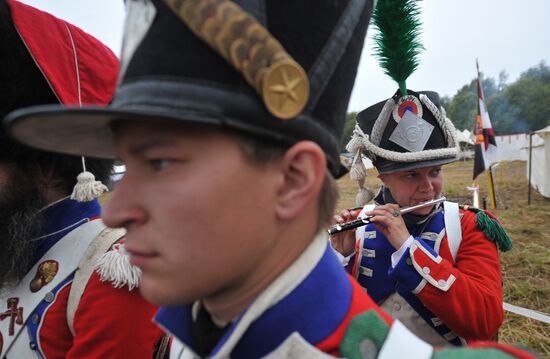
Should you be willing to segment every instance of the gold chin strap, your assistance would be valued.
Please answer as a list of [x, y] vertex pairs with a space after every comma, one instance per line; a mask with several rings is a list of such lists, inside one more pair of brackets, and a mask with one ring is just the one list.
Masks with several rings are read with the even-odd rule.
[[228, 0], [164, 0], [174, 13], [192, 30], [194, 34], [207, 43], [242, 74], [246, 80], [262, 98], [265, 105], [272, 115], [282, 120], [292, 119], [302, 112], [309, 98], [309, 82], [306, 72], [285, 50], [282, 46], [255, 18], [233, 2]]

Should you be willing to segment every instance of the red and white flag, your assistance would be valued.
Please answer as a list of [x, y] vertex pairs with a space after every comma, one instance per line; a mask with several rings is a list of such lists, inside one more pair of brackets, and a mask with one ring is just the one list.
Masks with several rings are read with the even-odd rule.
[[495, 134], [491, 124], [489, 114], [485, 105], [484, 95], [479, 74], [479, 66], [476, 61], [478, 76], [477, 86], [478, 94], [478, 116], [477, 114], [475, 153], [473, 179], [490, 167], [494, 163], [499, 161], [498, 151], [495, 138]]

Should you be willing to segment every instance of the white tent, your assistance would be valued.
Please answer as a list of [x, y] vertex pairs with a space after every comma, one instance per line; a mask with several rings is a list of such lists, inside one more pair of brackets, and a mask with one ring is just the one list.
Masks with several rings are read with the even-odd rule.
[[474, 156], [473, 145], [474, 147], [474, 137], [471, 132], [466, 129], [462, 131], [456, 129], [456, 136], [458, 143], [459, 141], [460, 146], [459, 159], [472, 159]]
[[503, 161], [511, 161], [516, 160], [527, 161], [529, 141], [529, 133], [517, 133], [515, 134], [503, 135], [495, 136], [496, 143], [498, 148], [500, 159]]
[[462, 131], [461, 131], [457, 129], [456, 132], [457, 139], [459, 143], [462, 142], [464, 142], [473, 145], [474, 143], [474, 139], [470, 131], [466, 129]]
[[[527, 170], [527, 178], [529, 175], [529, 166], [531, 165], [531, 185], [545, 197], [550, 198], [550, 126], [546, 127], [546, 128], [536, 131], [532, 140], [532, 165], [528, 163]], [[529, 144], [527, 141], [527, 152], [529, 149]]]

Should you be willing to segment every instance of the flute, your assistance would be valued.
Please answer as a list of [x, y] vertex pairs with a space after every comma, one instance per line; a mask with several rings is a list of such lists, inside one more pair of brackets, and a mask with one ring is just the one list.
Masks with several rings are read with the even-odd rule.
[[[362, 218], [358, 218], [354, 220], [340, 224], [333, 225], [327, 230], [329, 235], [332, 235], [336, 234], [359, 227], [369, 224], [372, 216]], [[413, 206], [407, 207], [400, 209], [400, 214], [405, 214], [416, 210], [420, 208], [426, 207], [432, 205], [445, 201], [446, 199], [443, 195], [442, 197], [424, 202], [418, 204]]]

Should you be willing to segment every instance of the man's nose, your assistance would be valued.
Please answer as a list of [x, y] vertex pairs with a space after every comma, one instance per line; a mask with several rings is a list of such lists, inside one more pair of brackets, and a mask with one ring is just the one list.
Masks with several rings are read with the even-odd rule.
[[421, 181], [419, 185], [419, 190], [423, 192], [429, 192], [433, 190], [433, 185], [431, 179], [427, 176], [423, 176], [422, 178], [421, 176]]
[[135, 223], [142, 223], [147, 218], [144, 209], [140, 206], [139, 197], [134, 194], [138, 193], [135, 187], [136, 185], [127, 172], [122, 179], [117, 185], [114, 191], [111, 195], [107, 203], [104, 207], [102, 216], [103, 220], [108, 227], [115, 228], [126, 228]]

